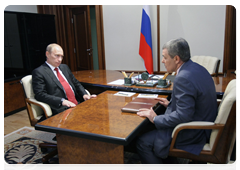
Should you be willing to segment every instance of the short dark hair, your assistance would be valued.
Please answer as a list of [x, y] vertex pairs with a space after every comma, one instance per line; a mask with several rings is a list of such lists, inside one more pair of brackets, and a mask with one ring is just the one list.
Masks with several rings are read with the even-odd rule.
[[165, 44], [164, 44], [162, 49], [167, 49], [168, 51], [169, 56], [172, 58], [174, 58], [177, 54], [183, 62], [184, 62], [188, 61], [191, 57], [190, 53], [190, 49], [188, 43], [185, 39], [181, 38], [177, 38], [179, 39], [174, 39], [169, 41]]

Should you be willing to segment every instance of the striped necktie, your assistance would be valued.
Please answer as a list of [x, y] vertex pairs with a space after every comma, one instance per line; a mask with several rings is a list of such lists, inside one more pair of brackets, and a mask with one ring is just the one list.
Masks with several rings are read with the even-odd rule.
[[77, 105], [78, 103], [73, 92], [73, 91], [67, 81], [65, 81], [65, 80], [61, 75], [58, 70], [58, 68], [53, 69], [57, 72], [57, 74], [58, 78], [64, 89], [68, 99], [70, 101]]

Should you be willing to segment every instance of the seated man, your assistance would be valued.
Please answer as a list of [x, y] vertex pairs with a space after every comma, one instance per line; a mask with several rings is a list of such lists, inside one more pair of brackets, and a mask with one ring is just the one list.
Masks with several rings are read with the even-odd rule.
[[[161, 115], [157, 115], [152, 109], [142, 109], [136, 114], [146, 117], [155, 125], [155, 129], [140, 136], [137, 142], [137, 149], [142, 163], [164, 163], [167, 159], [170, 146], [172, 140], [171, 135], [173, 130], [178, 124], [193, 121], [214, 121], [217, 115], [217, 102], [215, 86], [212, 77], [205, 68], [194, 62], [190, 59], [190, 50], [188, 44], [184, 39], [180, 38], [180, 39], [171, 40], [164, 45], [162, 53], [163, 57], [162, 61], [165, 65], [167, 72], [176, 72], [177, 74], [174, 81], [173, 89], [170, 102], [164, 98], [158, 98], [160, 104], [166, 107], [165, 113]], [[175, 147], [197, 155], [201, 152], [205, 143], [209, 140], [211, 130], [194, 130], [190, 129], [181, 131], [178, 136], [176, 142]]]
[[[39, 67], [32, 71], [32, 80], [33, 90], [35, 94], [35, 98], [39, 101], [46, 103], [51, 107], [53, 115], [61, 112], [71, 107], [75, 107], [79, 103], [85, 100], [87, 100], [93, 97], [96, 97], [96, 95], [89, 96], [86, 92], [84, 88], [78, 80], [74, 76], [68, 66], [64, 64], [61, 64], [64, 55], [62, 48], [57, 44], [51, 44], [47, 46], [46, 53], [47, 58], [45, 63]], [[44, 116], [41, 121], [45, 119]]]

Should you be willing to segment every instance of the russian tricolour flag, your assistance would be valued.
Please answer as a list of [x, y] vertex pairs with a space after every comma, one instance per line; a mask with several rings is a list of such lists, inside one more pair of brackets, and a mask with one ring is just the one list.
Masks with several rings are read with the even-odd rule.
[[145, 65], [145, 67], [146, 69], [149, 74], [153, 74], [153, 63], [152, 48], [152, 44], [151, 27], [151, 23], [149, 7], [150, 6], [146, 5], [143, 8], [142, 15], [141, 32], [140, 38], [140, 42], [139, 53], [142, 58], [143, 58]]

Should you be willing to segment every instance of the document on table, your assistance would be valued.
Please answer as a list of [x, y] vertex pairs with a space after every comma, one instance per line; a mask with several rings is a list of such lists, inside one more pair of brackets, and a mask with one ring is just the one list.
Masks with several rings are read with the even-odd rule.
[[108, 84], [119, 85], [123, 85], [124, 83], [124, 79], [120, 79], [113, 81], [108, 83]]
[[152, 79], [159, 79], [164, 77], [164, 75], [155, 75], [150, 78]]
[[143, 94], [141, 93], [136, 97], [141, 98], [157, 98], [158, 96], [158, 94]]
[[130, 97], [132, 96], [136, 93], [132, 92], [128, 92], [120, 91], [114, 94], [115, 95], [119, 96]]

